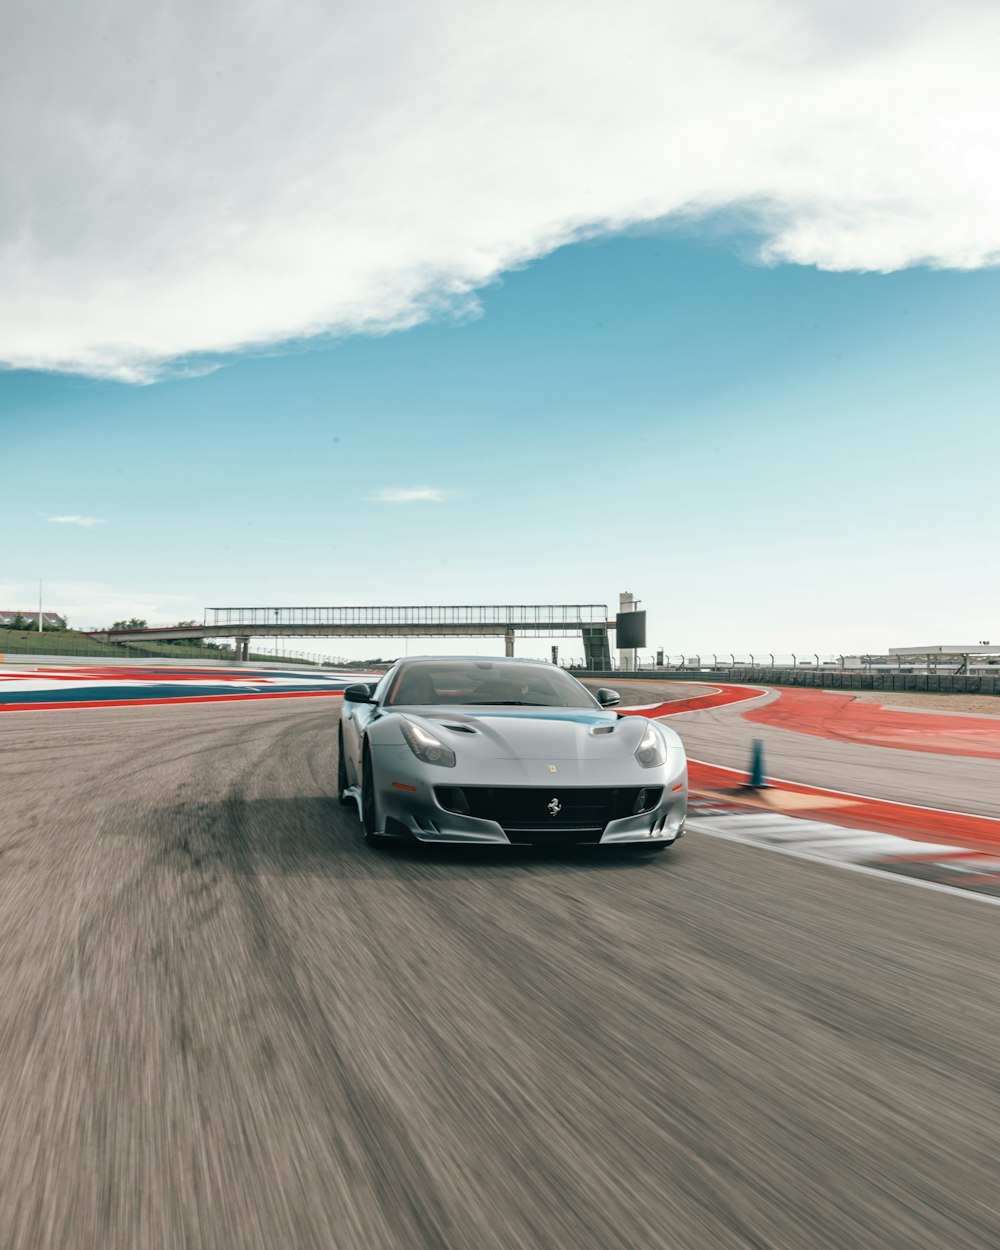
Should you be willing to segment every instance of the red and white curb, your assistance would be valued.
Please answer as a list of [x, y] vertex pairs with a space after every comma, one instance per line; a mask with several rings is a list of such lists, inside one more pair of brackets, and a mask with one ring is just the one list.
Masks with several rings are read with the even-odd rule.
[[244, 671], [208, 669], [166, 668], [147, 664], [93, 667], [81, 666], [40, 666], [0, 672], [0, 712], [65, 711], [104, 708], [142, 707], [158, 705], [340, 696], [347, 684], [381, 675], [335, 670], [279, 670], [251, 669]]
[[[813, 807], [837, 806], [839, 818], [827, 821], [775, 811], [757, 810], [697, 791], [730, 789], [748, 776], [744, 771], [689, 758], [689, 778], [695, 789], [690, 800], [687, 827], [692, 831], [780, 853], [995, 904], [1000, 903], [1000, 820], [974, 814], [921, 807], [771, 778], [779, 791], [814, 799]], [[629, 707], [621, 711], [670, 722], [674, 715], [743, 703], [746, 708], [772, 707], [769, 692], [759, 687], [719, 686], [702, 695], [666, 703]], [[764, 719], [763, 713], [743, 710], [742, 715]], [[938, 831], [947, 841], [933, 840]], [[866, 828], [868, 820], [882, 828]]]
[[857, 829], [779, 813], [747, 811], [692, 796], [686, 828], [702, 834], [902, 882], [992, 904], [1000, 904], [1000, 857], [989, 857], [963, 847], [916, 840], [872, 830]]

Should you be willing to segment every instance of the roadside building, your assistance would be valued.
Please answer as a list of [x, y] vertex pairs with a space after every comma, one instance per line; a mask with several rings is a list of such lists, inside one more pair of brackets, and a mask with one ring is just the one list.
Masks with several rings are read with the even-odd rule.
[[[23, 627], [29, 629], [38, 629], [38, 611], [18, 611], [0, 610], [0, 628], [11, 628], [24, 621]], [[66, 619], [58, 613], [47, 611], [42, 611], [43, 627], [66, 629]]]

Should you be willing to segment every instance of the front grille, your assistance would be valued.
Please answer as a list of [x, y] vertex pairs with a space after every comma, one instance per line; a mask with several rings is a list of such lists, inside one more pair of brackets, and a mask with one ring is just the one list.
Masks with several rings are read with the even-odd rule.
[[440, 786], [435, 788], [436, 799], [444, 809], [458, 814], [496, 821], [514, 842], [597, 842], [610, 821], [655, 809], [662, 796], [662, 787], [574, 788]]

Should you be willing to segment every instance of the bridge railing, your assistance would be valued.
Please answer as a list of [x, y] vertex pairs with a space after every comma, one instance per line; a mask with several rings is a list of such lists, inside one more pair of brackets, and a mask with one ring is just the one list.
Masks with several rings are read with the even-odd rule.
[[608, 619], [608, 606], [599, 604], [535, 605], [429, 605], [309, 607], [210, 607], [205, 609], [205, 626], [310, 626], [451, 625], [496, 625], [513, 628], [522, 628], [603, 623]]

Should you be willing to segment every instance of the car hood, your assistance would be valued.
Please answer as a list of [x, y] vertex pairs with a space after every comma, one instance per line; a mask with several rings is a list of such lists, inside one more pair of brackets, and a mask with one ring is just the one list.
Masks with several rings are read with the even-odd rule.
[[634, 754], [648, 722], [639, 717], [618, 717], [617, 713], [595, 709], [509, 707], [458, 708], [442, 706], [398, 710], [409, 719], [425, 723], [461, 757], [501, 758], [548, 761], [569, 760], [600, 760]]

